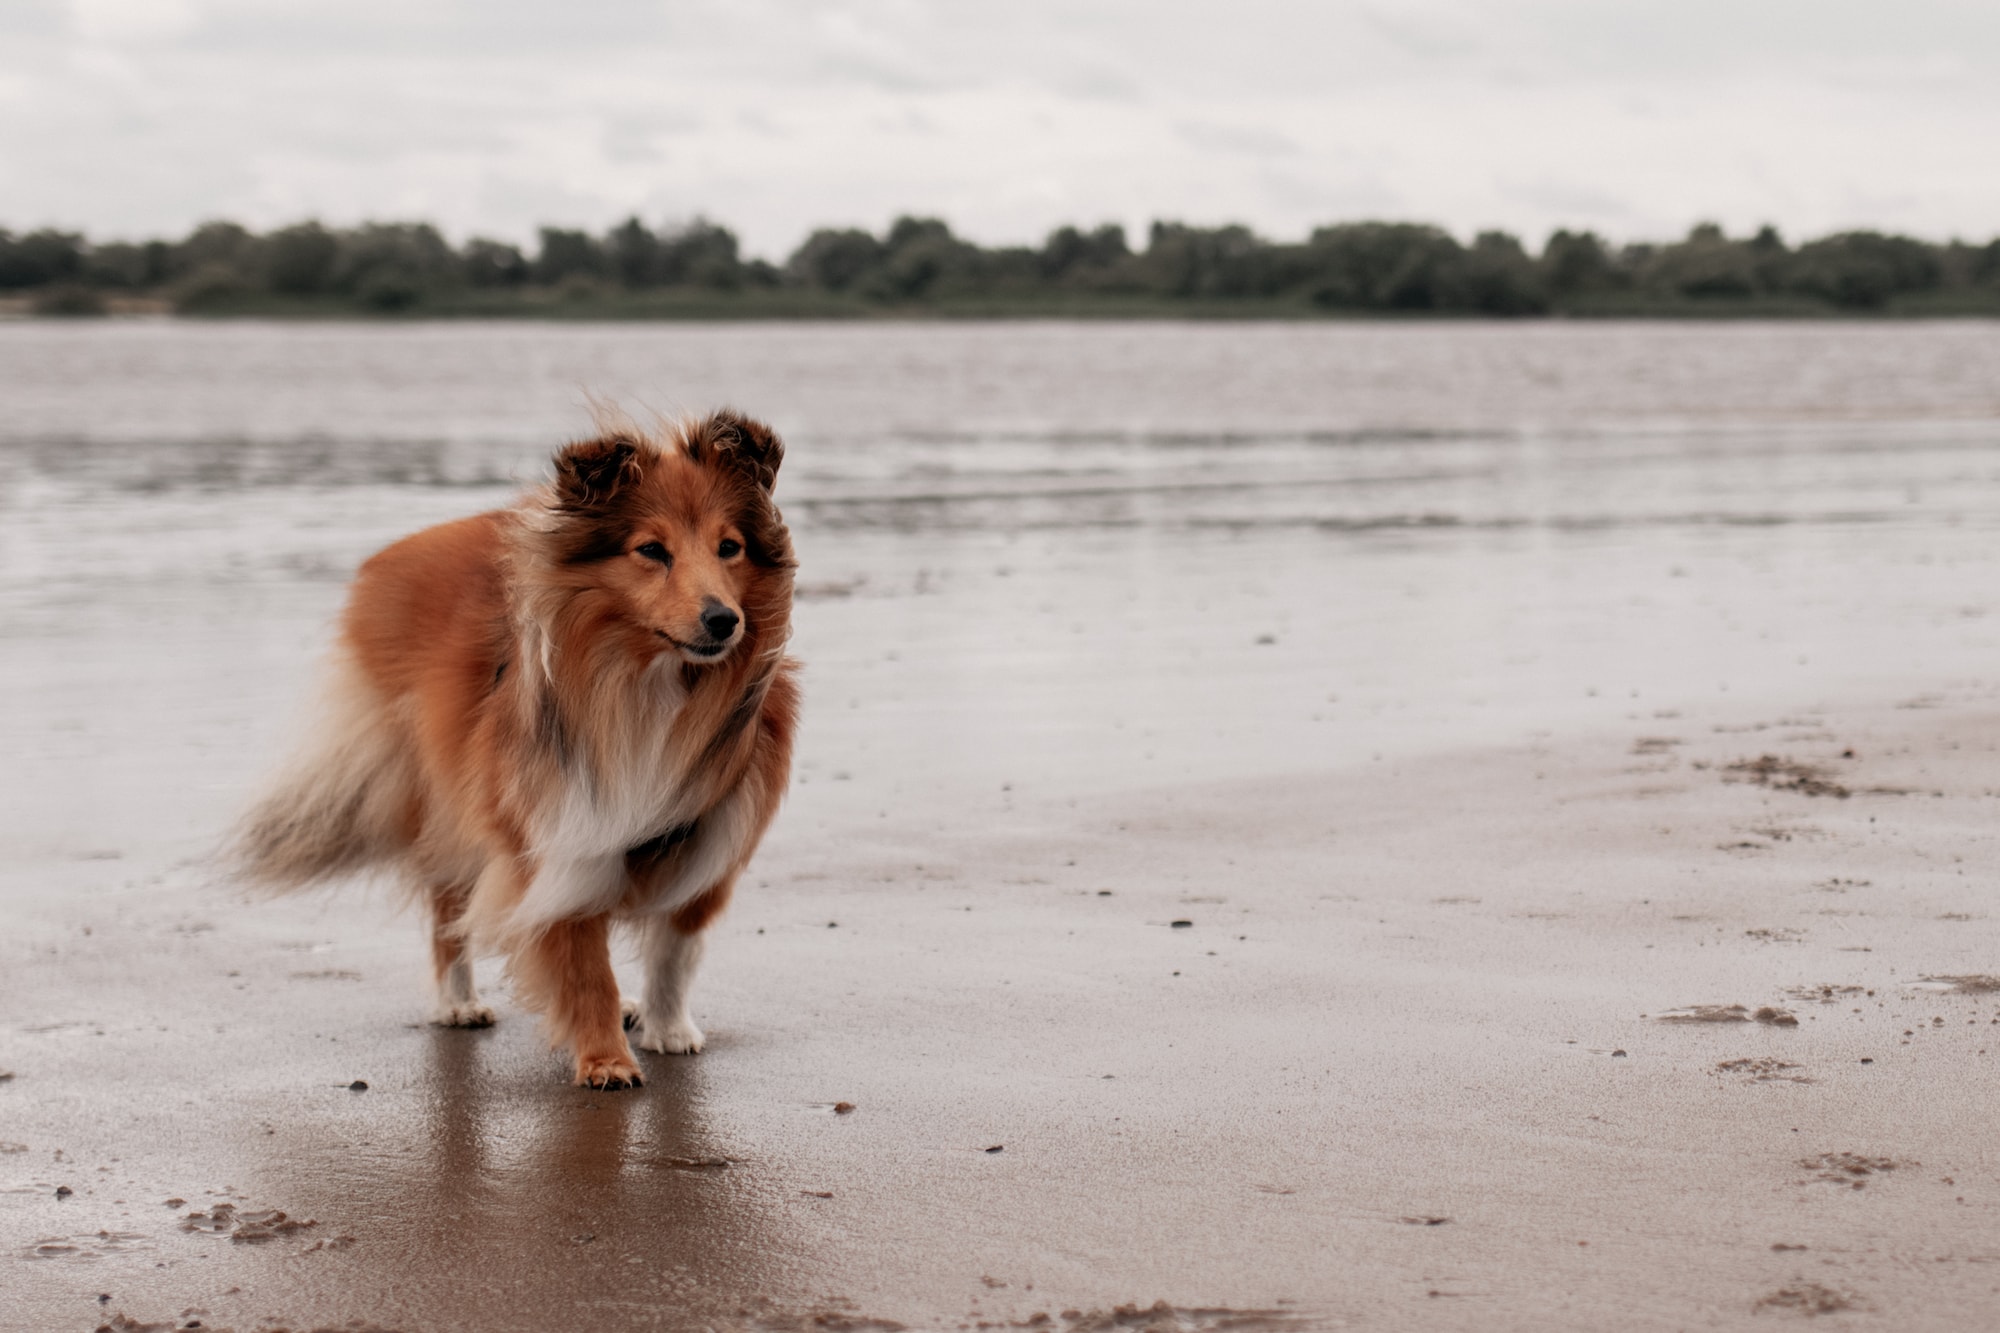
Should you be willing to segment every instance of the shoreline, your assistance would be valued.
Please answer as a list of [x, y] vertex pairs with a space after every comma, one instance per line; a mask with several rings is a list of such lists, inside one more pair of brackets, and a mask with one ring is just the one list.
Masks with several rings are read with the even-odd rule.
[[717, 324], [804, 323], [851, 325], [894, 323], [1113, 323], [1117, 322], [1420, 326], [1489, 325], [1515, 327], [1583, 323], [1745, 324], [1749, 323], [1870, 325], [2000, 320], [2000, 295], [1989, 301], [1894, 302], [1880, 309], [1856, 310], [1792, 301], [1610, 303], [1519, 315], [1496, 315], [1470, 311], [1323, 310], [1289, 303], [1143, 300], [1128, 302], [980, 301], [892, 304], [829, 300], [593, 299], [451, 304], [433, 302], [399, 310], [371, 310], [353, 303], [264, 301], [195, 310], [178, 309], [171, 297], [106, 295], [94, 309], [39, 310], [35, 298], [0, 298], [0, 321], [69, 324], [140, 320], [200, 324], [263, 322], [293, 324], [390, 325], [482, 322], [648, 324]]

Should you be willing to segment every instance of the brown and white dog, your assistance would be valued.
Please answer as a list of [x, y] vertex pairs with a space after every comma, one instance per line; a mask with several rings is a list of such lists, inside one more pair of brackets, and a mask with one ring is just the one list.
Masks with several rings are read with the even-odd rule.
[[[236, 844], [236, 862], [249, 880], [285, 890], [372, 868], [399, 871], [429, 903], [440, 1025], [485, 1026], [494, 1018], [473, 992], [472, 952], [505, 953], [518, 999], [544, 1014], [552, 1041], [572, 1053], [577, 1084], [614, 1089], [643, 1081], [625, 1030], [647, 1051], [693, 1053], [704, 1041], [686, 1005], [704, 937], [774, 815], [787, 785], [798, 704], [795, 661], [786, 655], [795, 560], [772, 490], [784, 447], [770, 428], [727, 411], [651, 435], [622, 427], [556, 453], [554, 482], [528, 492], [516, 506], [423, 530], [377, 553], [360, 568], [343, 618], [330, 698], [316, 741], [248, 816]], [[622, 1006], [609, 949], [614, 921], [637, 927], [646, 979], [638, 1005]]]

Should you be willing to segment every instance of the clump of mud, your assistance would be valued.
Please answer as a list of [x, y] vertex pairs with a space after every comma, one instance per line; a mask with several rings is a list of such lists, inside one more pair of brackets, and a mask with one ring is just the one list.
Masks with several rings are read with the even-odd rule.
[[1785, 988], [1783, 992], [1787, 997], [1795, 1000], [1825, 1004], [1834, 1003], [1846, 997], [1863, 994], [1864, 987], [1857, 985], [1841, 985], [1823, 983], [1816, 985], [1802, 985]]
[[852, 1313], [852, 1302], [835, 1299], [822, 1308], [800, 1312], [776, 1310], [769, 1301], [760, 1301], [756, 1308], [740, 1309], [737, 1314], [742, 1323], [725, 1326], [753, 1330], [757, 1333], [902, 1333], [906, 1326], [896, 1321], [866, 1317]]
[[1848, 788], [1833, 780], [1829, 771], [1824, 767], [1765, 753], [1756, 759], [1740, 761], [1724, 767], [1725, 781], [1747, 782], [1774, 790], [1795, 792], [1812, 797], [1828, 796], [1846, 800], [1851, 794]]
[[1306, 1328], [1306, 1322], [1297, 1314], [1274, 1310], [1236, 1310], [1220, 1308], [1178, 1308], [1159, 1300], [1148, 1308], [1129, 1303], [1106, 1310], [1081, 1311], [1068, 1309], [1061, 1314], [1067, 1333], [1111, 1333], [1115, 1330], [1136, 1333], [1255, 1333]]
[[68, 1259], [92, 1261], [135, 1249], [148, 1248], [147, 1238], [138, 1233], [107, 1230], [90, 1235], [62, 1236], [41, 1239], [27, 1248], [25, 1256], [34, 1259]]
[[1786, 1010], [1770, 1006], [1762, 1006], [1753, 1011], [1740, 1004], [1732, 1005], [1695, 1005], [1662, 1012], [1654, 1016], [1661, 1022], [1677, 1024], [1709, 1024], [1747, 1022], [1754, 1021], [1768, 1026], [1793, 1027], [1798, 1025], [1798, 1019]]
[[[1046, 1330], [1050, 1333], [1295, 1333], [1311, 1326], [1303, 1316], [1282, 1310], [1175, 1307], [1162, 1300], [1151, 1305], [1123, 1304], [1107, 1309], [1068, 1309], [1055, 1316], [1043, 1311], [1013, 1322], [979, 1321], [978, 1327]], [[855, 1315], [851, 1302], [835, 1300], [818, 1309], [801, 1312], [777, 1310], [766, 1303], [737, 1312], [745, 1327], [761, 1333], [898, 1333], [906, 1327], [898, 1322]], [[988, 1286], [1006, 1285], [987, 1278]]]
[[879, 1333], [899, 1333], [907, 1327], [897, 1321], [866, 1316], [858, 1312], [854, 1302], [837, 1296], [828, 1296], [813, 1306], [803, 1308], [785, 1305], [766, 1297], [755, 1297], [735, 1311], [734, 1319], [727, 1318], [705, 1325], [720, 1333]]
[[141, 1322], [119, 1312], [109, 1322], [98, 1325], [94, 1333], [174, 1333], [176, 1325], [170, 1322]]
[[260, 1243], [287, 1236], [317, 1225], [315, 1220], [292, 1219], [280, 1210], [237, 1211], [234, 1205], [225, 1202], [217, 1204], [207, 1211], [192, 1211], [181, 1222], [181, 1230], [203, 1234], [227, 1235], [237, 1243]]
[[1810, 1173], [1809, 1181], [1848, 1185], [1857, 1190], [1865, 1187], [1866, 1181], [1874, 1176], [1921, 1165], [1915, 1162], [1883, 1157], [1874, 1157], [1848, 1152], [1838, 1152], [1800, 1159], [1798, 1164]]
[[2000, 977], [1985, 975], [1927, 976], [1920, 979], [1929, 988], [1943, 988], [1947, 993], [1960, 994], [1984, 994], [2000, 992]]
[[325, 1251], [337, 1251], [349, 1248], [357, 1243], [355, 1237], [343, 1234], [315, 1241], [304, 1249], [303, 1253], [311, 1253]]
[[704, 1156], [702, 1157], [667, 1157], [655, 1160], [652, 1164], [671, 1170], [698, 1173], [720, 1172], [728, 1169], [735, 1164], [734, 1159], [718, 1156]]
[[1769, 1311], [1813, 1317], [1863, 1308], [1860, 1298], [1853, 1293], [1840, 1291], [1812, 1282], [1801, 1282], [1783, 1288], [1758, 1300], [1752, 1307], [1755, 1314]]
[[1793, 1072], [1803, 1068], [1798, 1064], [1769, 1057], [1759, 1058], [1740, 1058], [1719, 1062], [1714, 1068], [1716, 1073], [1742, 1075], [1752, 1082], [1777, 1082], [1810, 1083], [1815, 1080], [1805, 1075]]
[[[143, 1323], [130, 1315], [112, 1315], [111, 1323], [100, 1323], [95, 1333], [181, 1333], [186, 1329], [204, 1329], [204, 1333], [234, 1333], [234, 1329], [221, 1329], [201, 1319], [186, 1321], [189, 1315], [182, 1315], [182, 1320], [169, 1323]], [[398, 1333], [398, 1329], [387, 1329], [378, 1323], [356, 1319], [337, 1328], [315, 1325], [311, 1329], [301, 1324], [296, 1333]], [[295, 1333], [291, 1324], [266, 1322], [256, 1326], [256, 1333]], [[207, 1311], [187, 1311], [196, 1315]]]

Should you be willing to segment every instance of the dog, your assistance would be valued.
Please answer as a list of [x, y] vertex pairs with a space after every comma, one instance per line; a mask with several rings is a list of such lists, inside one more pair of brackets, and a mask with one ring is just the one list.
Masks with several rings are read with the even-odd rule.
[[[553, 455], [553, 481], [530, 490], [513, 507], [435, 526], [394, 543], [361, 565], [343, 615], [327, 701], [314, 739], [242, 821], [231, 850], [241, 877], [274, 891], [296, 890], [361, 871], [394, 871], [428, 906], [439, 1025], [480, 1028], [495, 1018], [474, 992], [472, 956], [503, 953], [517, 999], [544, 1018], [552, 1044], [571, 1054], [576, 1085], [618, 1089], [643, 1083], [626, 1031], [647, 1051], [694, 1054], [705, 1042], [687, 1007], [705, 937], [775, 814], [787, 786], [799, 705], [796, 661], [786, 654], [796, 558], [773, 492], [784, 445], [768, 426], [727, 410], [650, 432], [615, 423]], [[613, 923], [636, 926], [646, 981], [637, 1005], [622, 1003], [609, 951]]]

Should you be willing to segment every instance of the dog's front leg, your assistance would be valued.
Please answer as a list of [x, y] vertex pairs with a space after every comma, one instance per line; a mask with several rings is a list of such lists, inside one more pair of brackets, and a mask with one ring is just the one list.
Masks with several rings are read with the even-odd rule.
[[609, 945], [610, 915], [553, 922], [538, 933], [516, 957], [515, 968], [529, 991], [544, 1001], [549, 1032], [554, 1043], [573, 1052], [575, 1084], [610, 1089], [641, 1085], [643, 1079], [623, 1031], [618, 985], [612, 967]]
[[688, 1001], [695, 973], [705, 950], [705, 929], [729, 899], [734, 882], [725, 880], [666, 916], [650, 919], [642, 934], [642, 954], [646, 975], [643, 997], [632, 1019], [641, 1049], [661, 1053], [692, 1054], [700, 1051], [706, 1038], [689, 1014]]
[[475, 1028], [491, 1026], [495, 1020], [494, 1010], [479, 1002], [474, 983], [472, 962], [460, 921], [469, 892], [464, 887], [432, 885], [428, 890], [432, 919], [432, 952], [436, 993], [436, 1004], [431, 1021], [439, 1026]]

